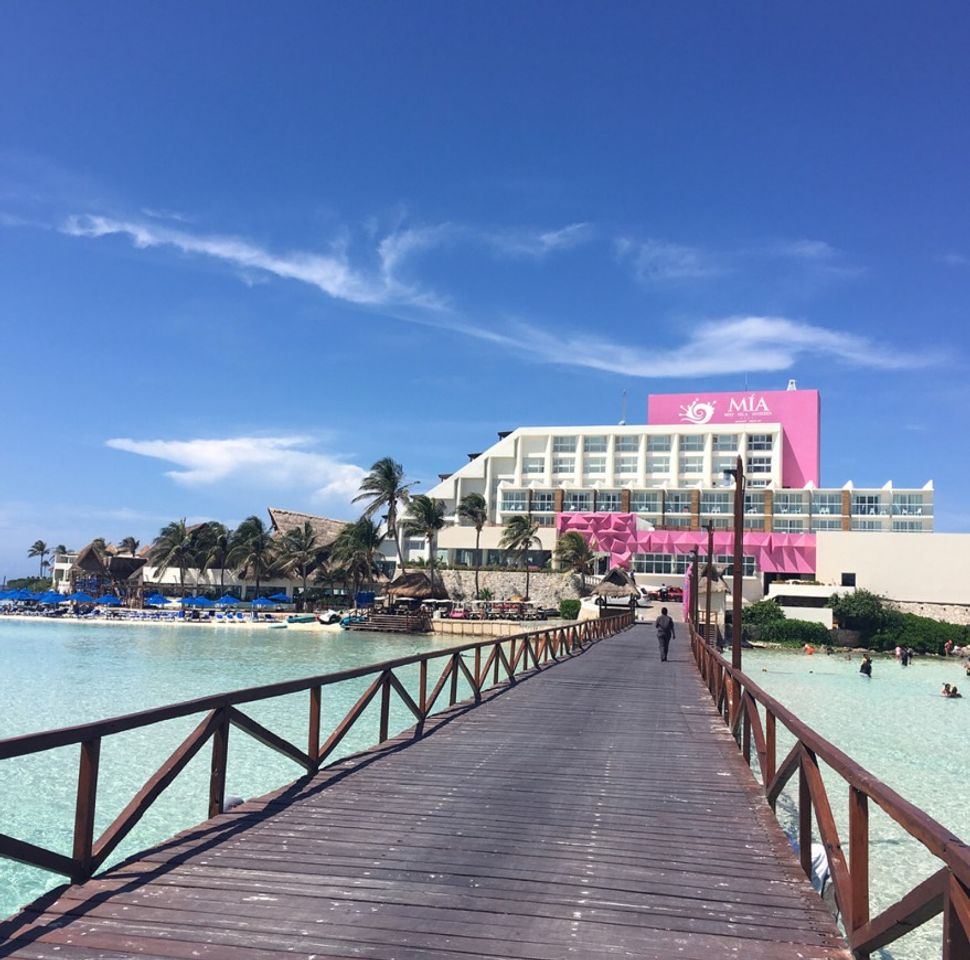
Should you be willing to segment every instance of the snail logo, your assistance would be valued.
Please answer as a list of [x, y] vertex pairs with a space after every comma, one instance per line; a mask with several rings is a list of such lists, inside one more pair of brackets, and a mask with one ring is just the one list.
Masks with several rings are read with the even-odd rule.
[[714, 414], [716, 401], [702, 402], [696, 397], [690, 404], [680, 407], [681, 419], [685, 422], [697, 425], [709, 423]]

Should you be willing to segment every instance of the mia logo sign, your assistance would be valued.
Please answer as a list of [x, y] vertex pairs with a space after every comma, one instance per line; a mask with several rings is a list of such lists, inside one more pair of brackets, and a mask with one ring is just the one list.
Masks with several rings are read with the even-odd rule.
[[755, 418], [759, 419], [771, 415], [771, 411], [763, 395], [750, 394], [737, 397], [733, 396], [729, 398], [727, 411], [725, 417], [740, 419]]
[[691, 403], [681, 406], [680, 411], [682, 421], [691, 424], [699, 425], [708, 423], [713, 417], [715, 410], [716, 401], [702, 402], [699, 398], [695, 398]]

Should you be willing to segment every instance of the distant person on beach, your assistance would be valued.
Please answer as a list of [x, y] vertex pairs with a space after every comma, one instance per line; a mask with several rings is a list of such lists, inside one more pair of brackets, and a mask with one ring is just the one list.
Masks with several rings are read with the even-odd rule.
[[869, 678], [871, 678], [872, 672], [872, 663], [871, 659], [868, 655], [864, 655], [859, 672]]
[[668, 615], [667, 607], [663, 607], [660, 616], [656, 619], [655, 624], [660, 652], [662, 662], [667, 661], [669, 645], [671, 640], [675, 635], [674, 622]]
[[954, 685], [952, 686], [946, 682], [941, 690], [941, 696], [948, 699], [957, 698], [962, 698], [962, 694], [959, 693], [958, 688]]
[[900, 655], [900, 662], [903, 667], [907, 667], [909, 665], [910, 657], [910, 650], [903, 648]]
[[944, 645], [944, 656], [949, 657], [952, 653], [953, 647], [953, 643], [952, 639], [948, 639]]

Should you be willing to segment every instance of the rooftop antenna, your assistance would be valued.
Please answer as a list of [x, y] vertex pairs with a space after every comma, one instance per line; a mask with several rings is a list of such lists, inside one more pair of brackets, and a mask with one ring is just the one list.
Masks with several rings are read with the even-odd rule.
[[627, 390], [624, 389], [622, 393], [621, 418], [618, 425], [626, 425], [627, 399]]

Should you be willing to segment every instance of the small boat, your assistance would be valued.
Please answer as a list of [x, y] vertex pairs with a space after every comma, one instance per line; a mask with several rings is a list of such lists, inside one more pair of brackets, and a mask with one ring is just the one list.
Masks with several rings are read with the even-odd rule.
[[287, 622], [277, 622], [269, 624], [269, 629], [285, 629], [289, 626]]
[[315, 617], [318, 623], [322, 625], [328, 625], [339, 624], [341, 620], [341, 614], [331, 608], [327, 610], [316, 613]]
[[344, 616], [340, 621], [340, 626], [346, 628], [354, 625], [367, 623], [368, 619], [365, 615]]
[[297, 615], [291, 615], [286, 618], [287, 623], [301, 624], [304, 623], [312, 623], [317, 621], [317, 617], [312, 614], [301, 614]]

